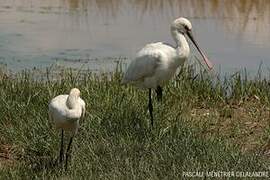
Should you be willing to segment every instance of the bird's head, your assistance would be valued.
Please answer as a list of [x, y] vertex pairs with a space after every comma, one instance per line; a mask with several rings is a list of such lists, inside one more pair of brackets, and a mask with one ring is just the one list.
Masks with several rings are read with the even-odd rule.
[[175, 30], [183, 34], [186, 34], [187, 32], [192, 30], [192, 26], [191, 22], [188, 19], [181, 17], [173, 21], [172, 25], [171, 26], [172, 30]]
[[76, 98], [80, 97], [80, 90], [77, 88], [72, 88], [70, 91], [69, 95]]
[[171, 29], [172, 33], [180, 33], [190, 38], [190, 39], [197, 49], [201, 55], [202, 55], [203, 59], [209, 68], [210, 69], [214, 68], [213, 67], [213, 65], [208, 59], [202, 51], [199, 46], [195, 39], [194, 39], [192, 31], [192, 26], [191, 22], [188, 19], [181, 17], [173, 21], [172, 26], [171, 24]]

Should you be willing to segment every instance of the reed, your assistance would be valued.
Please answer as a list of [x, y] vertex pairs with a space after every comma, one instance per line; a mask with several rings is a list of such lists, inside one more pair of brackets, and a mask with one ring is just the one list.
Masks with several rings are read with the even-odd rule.
[[[205, 72], [199, 72], [191, 66], [181, 70], [177, 77], [168, 84], [164, 90], [164, 99], [162, 103], [154, 102], [154, 112], [155, 124], [153, 129], [149, 125], [149, 119], [147, 111], [147, 91], [143, 92], [130, 86], [120, 86], [122, 71], [119, 67], [114, 73], [98, 75], [67, 70], [61, 71], [61, 76], [54, 77], [48, 72], [45, 80], [36, 79], [33, 71], [25, 71], [11, 76], [4, 72], [0, 72], [0, 179], [14, 178], [33, 179], [81, 178], [100, 179], [180, 179], [185, 171], [265, 171], [269, 166], [269, 161], [266, 157], [268, 152], [269, 122], [269, 91], [270, 81], [262, 78], [248, 79], [246, 74], [240, 72], [224, 78], [214, 77]], [[52, 163], [58, 154], [59, 138], [59, 132], [51, 128], [52, 124], [48, 123], [47, 108], [50, 99], [59, 94], [68, 93], [73, 86], [81, 89], [81, 95], [87, 104], [87, 111], [86, 116], [81, 122], [80, 130], [74, 141], [72, 161], [69, 168], [66, 172], [59, 168], [53, 167]]]

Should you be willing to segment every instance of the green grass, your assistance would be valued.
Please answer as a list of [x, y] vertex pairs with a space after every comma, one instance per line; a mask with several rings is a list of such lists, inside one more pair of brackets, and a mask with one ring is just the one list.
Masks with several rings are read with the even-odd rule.
[[[60, 178], [81, 179], [181, 179], [184, 171], [264, 171], [269, 169], [269, 161], [267, 157], [268, 147], [268, 137], [270, 132], [269, 119], [270, 82], [262, 79], [249, 80], [241, 72], [222, 80], [212, 77], [203, 71], [196, 75], [194, 68], [190, 67], [181, 71], [179, 75], [165, 87], [163, 102], [158, 104], [154, 99], [154, 128], [149, 127], [149, 115], [147, 111], [147, 92], [130, 86], [120, 86], [122, 73], [118, 71], [114, 73], [97, 76], [93, 74], [82, 74], [67, 70], [62, 73], [61, 77], [51, 80], [50, 73], [47, 80], [35, 80], [35, 75], [30, 71], [10, 76], [0, 72], [0, 179], [20, 178], [25, 179], [56, 179]], [[67, 93], [73, 87], [80, 88], [82, 97], [87, 104], [87, 110], [86, 117], [82, 120], [80, 130], [74, 141], [70, 166], [66, 172], [59, 167], [53, 167], [52, 163], [58, 154], [59, 149], [60, 133], [53, 128], [53, 124], [48, 122], [47, 109], [49, 100], [58, 94]]]

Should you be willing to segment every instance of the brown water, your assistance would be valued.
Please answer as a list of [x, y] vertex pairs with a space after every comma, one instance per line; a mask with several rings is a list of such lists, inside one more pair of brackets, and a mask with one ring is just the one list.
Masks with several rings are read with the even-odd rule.
[[[257, 71], [261, 62], [264, 67], [270, 67], [270, 1], [266, 0], [162, 0], [0, 0], [0, 63], [7, 64], [8, 68], [16, 71], [26, 68], [51, 66], [53, 64], [70, 67], [87, 68], [93, 71], [109, 71], [115, 68], [115, 61], [121, 60], [127, 63], [129, 59], [133, 58], [137, 50], [147, 43], [159, 41], [174, 43], [170, 34], [169, 27], [172, 20], [178, 17], [183, 16], [191, 20], [195, 36], [201, 46], [215, 65], [216, 70], [220, 68], [224, 71], [234, 71], [245, 67], [251, 72]], [[197, 55], [193, 49], [192, 57]]]

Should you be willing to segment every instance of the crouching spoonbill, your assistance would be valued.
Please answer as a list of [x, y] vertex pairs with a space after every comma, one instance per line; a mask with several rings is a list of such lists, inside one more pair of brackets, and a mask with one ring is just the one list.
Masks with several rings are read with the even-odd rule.
[[59, 157], [60, 161], [60, 165], [63, 162], [64, 158], [64, 152], [63, 154], [64, 148], [64, 131], [68, 131], [72, 134], [71, 135], [67, 149], [66, 154], [65, 170], [66, 168], [67, 170], [68, 160], [68, 159], [70, 155], [70, 151], [73, 138], [76, 134], [78, 130], [79, 126], [79, 119], [84, 117], [85, 113], [85, 103], [80, 97], [80, 90], [76, 88], [72, 88], [74, 89], [71, 89], [69, 95], [66, 94], [57, 96], [52, 99], [49, 104], [49, 110], [48, 112], [50, 121], [53, 121], [57, 129], [61, 129], [61, 138], [60, 153]]
[[149, 96], [148, 107], [150, 115], [151, 120], [151, 124], [153, 127], [153, 109], [151, 95], [151, 89], [155, 89], [157, 95], [157, 99], [160, 100], [162, 99], [162, 86], [172, 78], [176, 72], [177, 68], [181, 65], [187, 60], [190, 53], [190, 49], [186, 37], [189, 37], [192, 42], [202, 56], [207, 66], [211, 69], [214, 68], [212, 64], [204, 54], [195, 40], [192, 34], [192, 26], [189, 20], [185, 18], [181, 17], [173, 21], [171, 25], [171, 33], [173, 38], [176, 43], [176, 47], [171, 46], [160, 42], [148, 44], [144, 47], [137, 53], [136, 57], [130, 64], [122, 80], [122, 84], [129, 83], [141, 88], [145, 88], [149, 89]]

